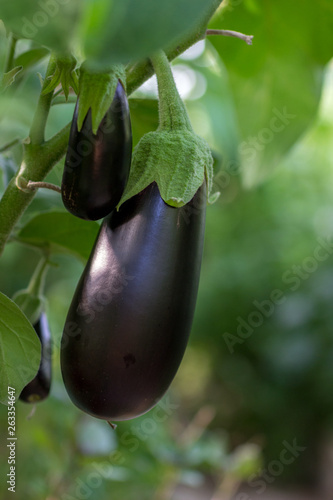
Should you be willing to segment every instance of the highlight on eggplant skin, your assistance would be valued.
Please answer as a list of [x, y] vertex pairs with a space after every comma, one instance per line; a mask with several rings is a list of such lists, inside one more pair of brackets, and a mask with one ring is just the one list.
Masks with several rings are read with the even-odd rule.
[[204, 240], [206, 196], [206, 183], [202, 185], [190, 203], [180, 208], [171, 207], [162, 200], [156, 183], [153, 183], [140, 193], [127, 201], [104, 220], [89, 260], [78, 284], [66, 319], [61, 348], [61, 370], [66, 389], [73, 403], [85, 412], [95, 417], [107, 420], [127, 420], [146, 413], [162, 398], [173, 380], [184, 354], [192, 324], [198, 288]]
[[43, 312], [39, 320], [34, 326], [41, 343], [41, 360], [39, 369], [34, 379], [27, 384], [22, 391], [19, 397], [20, 400], [27, 403], [37, 403], [47, 398], [50, 392], [52, 377], [52, 341], [46, 314]]
[[126, 186], [130, 169], [132, 150], [132, 134], [129, 107], [126, 93], [121, 82], [119, 80], [113, 101], [102, 121], [96, 135], [92, 130], [91, 109], [87, 114], [81, 130], [78, 132], [77, 124], [79, 97], [75, 109], [71, 128], [68, 148], [66, 156], [61, 188], [62, 192], [62, 198], [64, 205], [69, 212], [80, 218], [88, 220], [98, 220], [109, 214], [116, 206], [120, 200]]

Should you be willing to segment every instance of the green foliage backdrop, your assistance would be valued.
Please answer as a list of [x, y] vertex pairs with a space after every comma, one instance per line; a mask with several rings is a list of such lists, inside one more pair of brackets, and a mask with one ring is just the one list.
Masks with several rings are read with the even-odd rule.
[[[274, 487], [282, 483], [308, 485], [318, 482], [316, 463], [333, 427], [333, 339], [332, 332], [333, 266], [332, 248], [333, 140], [332, 54], [333, 8], [330, 2], [303, 0], [302, 5], [284, 0], [233, 0], [225, 1], [208, 27], [237, 30], [255, 36], [251, 48], [242, 41], [224, 37], [207, 37], [203, 52], [175, 59], [174, 70], [180, 75], [178, 87], [190, 75], [191, 87], [184, 97], [195, 131], [207, 139], [213, 150], [216, 170], [215, 185], [222, 195], [216, 204], [208, 208], [204, 257], [196, 314], [188, 350], [176, 378], [159, 412], [159, 420], [151, 413], [132, 422], [121, 423], [114, 434], [105, 424], [83, 415], [70, 402], [63, 387], [59, 365], [60, 338], [69, 303], [98, 230], [98, 224], [78, 221], [65, 212], [58, 194], [40, 190], [19, 223], [0, 261], [1, 290], [9, 297], [26, 286], [39, 258], [39, 248], [50, 248], [53, 265], [48, 274], [46, 291], [49, 317], [54, 340], [54, 380], [50, 399], [39, 405], [33, 418], [27, 419], [31, 408], [17, 401], [18, 463], [18, 498], [71, 500], [85, 494], [91, 499], [128, 498], [157, 499], [176, 488], [202, 489], [203, 500], [226, 479], [235, 484], [278, 459], [286, 441], [307, 448], [273, 480]], [[2, 146], [16, 138], [22, 140], [28, 136], [40, 90], [39, 72], [44, 75], [49, 47], [62, 50], [71, 43], [80, 62], [86, 55], [101, 68], [115, 61], [128, 62], [182, 37], [185, 23], [189, 31], [214, 2], [195, 1], [167, 2], [160, 11], [155, 1], [123, 2], [101, 0], [97, 2], [73, 2], [54, 3], [60, 10], [29, 40], [18, 41], [15, 65], [22, 68], [11, 87], [0, 94], [0, 195], [21, 164], [23, 150], [20, 141], [10, 150], [1, 151]], [[147, 86], [134, 94], [130, 101], [134, 141], [157, 126], [157, 101]], [[41, 3], [13, 0], [0, 6], [0, 19], [18, 34], [22, 31], [22, 17], [32, 20]], [[52, 105], [46, 132], [47, 139], [71, 121], [74, 103]], [[0, 21], [0, 70], [4, 70], [8, 39]], [[63, 160], [48, 174], [47, 181], [60, 184]], [[1, 478], [7, 474], [7, 452], [1, 433]], [[0, 431], [7, 429], [7, 408], [0, 406]], [[277, 303], [271, 300], [275, 290], [281, 291]], [[0, 491], [6, 495], [6, 484], [1, 482]], [[102, 470], [94, 484], [92, 474]], [[247, 483], [254, 495], [257, 488]]]

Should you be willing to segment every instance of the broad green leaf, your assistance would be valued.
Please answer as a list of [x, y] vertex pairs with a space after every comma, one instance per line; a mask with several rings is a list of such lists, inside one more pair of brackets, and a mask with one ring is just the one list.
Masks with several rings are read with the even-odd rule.
[[21, 38], [26, 38], [47, 46], [59, 52], [65, 51], [71, 46], [75, 33], [75, 29], [78, 24], [81, 14], [82, 4], [82, 0], [69, 0], [65, 1], [53, 0], [12, 0], [10, 1], [2, 2], [0, 14], [1, 18], [4, 22], [7, 29], [11, 30], [15, 35]]
[[317, 3], [310, 0], [304, 0], [301, 5], [287, 0], [254, 0], [250, 2], [229, 3], [211, 23], [212, 28], [230, 28], [254, 36], [253, 45], [249, 46], [240, 40], [223, 37], [210, 37], [211, 41], [219, 53], [229, 73], [229, 77], [236, 110], [240, 137], [239, 154], [244, 182], [246, 186], [252, 186], [263, 180], [281, 160], [302, 135], [313, 121], [316, 115], [320, 98], [324, 66], [333, 54], [333, 5], [327, 1]]
[[19, 240], [26, 243], [48, 248], [55, 253], [69, 253], [74, 255], [84, 261], [88, 259], [99, 230], [98, 222], [85, 221], [75, 217], [68, 213], [59, 211], [53, 211], [40, 214], [31, 219], [18, 233]]
[[27, 51], [21, 54], [17, 57], [16, 57], [14, 62], [15, 66], [22, 66], [24, 71], [25, 71], [41, 61], [44, 58], [49, 55], [49, 50], [43, 47], [39, 48], [35, 48]]
[[[22, 139], [26, 135], [31, 125], [31, 121], [33, 117], [35, 101], [34, 102], [32, 92], [28, 91], [24, 97], [14, 97], [10, 94], [11, 90], [10, 87], [7, 92], [2, 94], [0, 93], [0, 111], [1, 109], [0, 118], [1, 128], [8, 129], [9, 125], [13, 129], [14, 125], [20, 125], [20, 129], [25, 128], [25, 133], [19, 135]], [[1, 137], [5, 137], [3, 140], [9, 142], [10, 138], [6, 136], [6, 130], [4, 130], [4, 134], [1, 130]]]
[[3, 405], [8, 403], [8, 387], [14, 388], [16, 399], [22, 390], [35, 376], [39, 368], [41, 352], [41, 346], [37, 334], [28, 320], [16, 304], [0, 292], [0, 401]]
[[154, 2], [150, 0], [42, 0], [11, 0], [2, 4], [0, 14], [7, 28], [15, 33], [18, 37], [27, 38], [60, 52], [66, 52], [75, 46], [84, 52], [93, 67], [106, 69], [111, 63], [119, 62], [126, 63], [131, 60], [147, 56], [158, 49], [166, 46], [186, 32], [190, 32], [197, 27], [214, 6], [218, 6], [218, 0], [170, 0], [166, 2]]
[[203, 17], [211, 8], [219, 2], [215, 0], [171, 0], [165, 1], [139, 0], [100, 0], [92, 3], [88, 0], [85, 0], [84, 18], [81, 24], [81, 37], [84, 42], [84, 47], [86, 55], [94, 65], [107, 65], [114, 62], [126, 63], [134, 59], [149, 56], [152, 52], [166, 46], [186, 32], [191, 32], [200, 22]]

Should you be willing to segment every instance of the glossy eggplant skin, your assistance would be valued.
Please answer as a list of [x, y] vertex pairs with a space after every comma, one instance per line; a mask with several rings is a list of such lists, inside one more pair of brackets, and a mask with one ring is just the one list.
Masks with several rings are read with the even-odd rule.
[[77, 127], [79, 97], [74, 112], [61, 187], [63, 203], [67, 210], [75, 216], [88, 220], [98, 220], [109, 214], [119, 202], [125, 188], [129, 174], [132, 150], [132, 135], [129, 108], [126, 93], [120, 81], [118, 83], [112, 104], [103, 119], [96, 135], [92, 132], [91, 110], [89, 110], [80, 133]]
[[46, 314], [43, 312], [39, 320], [34, 326], [37, 334], [41, 342], [41, 361], [39, 369], [35, 377], [22, 391], [19, 397], [20, 400], [29, 403], [34, 403], [42, 401], [49, 395], [52, 378], [52, 341]]
[[193, 319], [198, 287], [203, 248], [205, 223], [206, 187], [205, 182], [189, 204], [181, 208], [173, 208], [162, 200], [156, 182], [125, 203], [104, 220], [89, 260], [78, 284], [66, 321], [62, 340], [61, 357], [61, 370], [66, 389], [74, 404], [90, 415], [107, 420], [125, 420], [136, 417], [148, 411], [161, 399], [175, 376], [185, 351]]

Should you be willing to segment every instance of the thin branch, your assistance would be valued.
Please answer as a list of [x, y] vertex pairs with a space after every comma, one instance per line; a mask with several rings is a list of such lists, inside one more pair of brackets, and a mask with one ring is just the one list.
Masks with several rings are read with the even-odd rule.
[[26, 187], [31, 190], [34, 191], [39, 188], [43, 188], [55, 191], [56, 192], [61, 194], [61, 188], [58, 186], [51, 183], [45, 182], [38, 182], [28, 181]]
[[210, 29], [206, 30], [206, 36], [214, 35], [235, 37], [244, 41], [249, 45], [252, 45], [253, 35], [246, 35], [242, 33], [236, 31], [228, 30]]
[[70, 123], [45, 143], [39, 146], [34, 146], [30, 144], [25, 144], [25, 159], [17, 176], [10, 181], [3, 196], [0, 200], [0, 217], [1, 221], [0, 230], [0, 257], [7, 240], [15, 225], [32, 200], [36, 192], [28, 189], [24, 190], [26, 183], [25, 179], [29, 179], [38, 182], [45, 177], [65, 154], [68, 142], [70, 127]]
[[110, 421], [107, 421], [107, 422], [112, 429], [115, 430], [117, 427], [118, 426]]
[[2, 153], [6, 151], [14, 146], [22, 140], [20, 138], [16, 138], [10, 142], [0, 147], [0, 153]]

